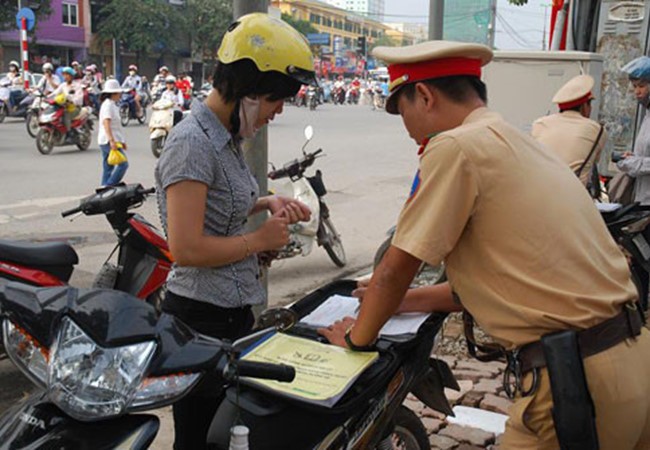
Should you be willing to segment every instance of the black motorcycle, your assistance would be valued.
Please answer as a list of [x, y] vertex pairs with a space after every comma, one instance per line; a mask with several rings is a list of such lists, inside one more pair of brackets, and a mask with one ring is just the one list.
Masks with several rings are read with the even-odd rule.
[[441, 361], [429, 359], [435, 337], [445, 317], [432, 314], [416, 334], [378, 340], [377, 347], [380, 356], [358, 379], [331, 409], [283, 397], [239, 382], [240, 378], [263, 378], [289, 382], [295, 375], [293, 368], [285, 365], [252, 362], [239, 359], [243, 349], [277, 331], [309, 339], [319, 339], [314, 330], [297, 324], [289, 328], [296, 320], [312, 311], [333, 294], [349, 294], [356, 285], [354, 281], [340, 281], [312, 293], [287, 309], [271, 310], [260, 318], [260, 330], [232, 344], [198, 334], [173, 316], [165, 314], [158, 316], [152, 307], [125, 293], [106, 290], [79, 290], [69, 287], [40, 289], [13, 282], [0, 289], [3, 336], [10, 359], [42, 390], [28, 397], [0, 417], [0, 442], [8, 449], [40, 448], [87, 449], [127, 448], [135, 450], [148, 448], [159, 430], [159, 418], [141, 412], [172, 404], [191, 391], [207, 373], [221, 376], [229, 387], [213, 421], [207, 442], [219, 449], [228, 450], [233, 425], [246, 424], [250, 429], [250, 449], [384, 449], [396, 441], [405, 449], [422, 450], [430, 448], [425, 428], [419, 418], [402, 404], [410, 391], [428, 406], [448, 414], [452, 412], [444, 396], [443, 387], [458, 388], [447, 365]]

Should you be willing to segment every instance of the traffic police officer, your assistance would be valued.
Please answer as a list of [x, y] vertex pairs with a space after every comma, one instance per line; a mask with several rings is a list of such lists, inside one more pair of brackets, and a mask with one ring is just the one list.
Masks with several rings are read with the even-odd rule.
[[589, 118], [591, 114], [592, 89], [594, 85], [594, 79], [588, 75], [580, 75], [573, 78], [560, 88], [552, 99], [553, 103], [557, 104], [559, 109], [558, 113], [539, 118], [533, 123], [531, 133], [534, 138], [568, 165], [587, 187], [593, 165], [597, 162], [607, 139], [607, 134], [601, 125]]
[[[419, 168], [408, 200], [400, 216], [392, 245], [375, 271], [363, 299], [356, 323], [349, 318], [319, 331], [333, 343], [356, 350], [370, 349], [384, 323], [403, 303], [418, 303], [417, 308], [438, 311], [469, 310], [481, 327], [501, 345], [508, 357], [508, 374], [514, 379], [516, 396], [501, 444], [506, 449], [559, 449], [555, 427], [571, 440], [587, 435], [589, 430], [575, 426], [574, 418], [591, 425], [594, 436], [586, 448], [593, 448], [595, 438], [603, 449], [648, 449], [650, 440], [650, 336], [633, 305], [637, 295], [625, 259], [579, 180], [562, 162], [486, 107], [486, 86], [480, 81], [481, 67], [491, 61], [492, 51], [483, 45], [432, 41], [401, 48], [376, 47], [374, 56], [387, 62], [391, 82], [386, 111], [401, 115], [408, 133], [421, 147]], [[449, 283], [406, 292], [422, 261], [434, 266], [445, 260]], [[579, 402], [568, 402], [579, 409], [581, 414], [566, 415], [567, 397], [555, 394], [567, 390], [567, 381], [548, 374], [571, 366], [581, 369], [569, 373], [568, 392], [587, 392]], [[562, 358], [568, 363], [557, 365], [544, 355], [557, 352], [558, 347], [546, 337], [566, 339], [564, 334], [579, 341]], [[417, 309], [402, 305], [401, 310]]]

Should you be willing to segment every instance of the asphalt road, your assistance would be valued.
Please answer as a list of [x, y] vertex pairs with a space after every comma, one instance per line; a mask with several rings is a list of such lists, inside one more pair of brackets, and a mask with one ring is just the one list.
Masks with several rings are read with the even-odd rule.
[[[317, 160], [312, 170], [321, 169], [328, 193], [325, 199], [331, 211], [332, 219], [342, 236], [349, 264], [343, 269], [337, 268], [329, 259], [324, 250], [316, 247], [310, 255], [273, 263], [269, 276], [269, 305], [285, 304], [332, 280], [370, 268], [375, 250], [385, 238], [385, 231], [393, 225], [406, 198], [417, 166], [416, 145], [405, 132], [399, 117], [391, 116], [382, 111], [372, 111], [369, 106], [342, 106], [324, 105], [313, 111], [288, 105], [269, 127], [269, 159], [278, 166], [298, 156], [304, 140], [303, 130], [306, 125], [313, 125], [315, 134], [307, 149], [323, 148], [326, 157]], [[68, 240], [79, 253], [80, 261], [71, 281], [75, 286], [88, 286], [115, 244], [115, 236], [103, 217], [79, 217], [72, 221], [60, 217], [60, 211], [75, 206], [80, 198], [91, 193], [99, 184], [101, 172], [101, 157], [95, 138], [89, 151], [81, 152], [74, 147], [58, 147], [48, 156], [38, 153], [34, 140], [27, 135], [23, 120], [7, 119], [0, 127], [0, 239], [53, 240]], [[125, 178], [125, 182], [139, 182], [146, 186], [152, 186], [156, 158], [150, 153], [148, 127], [132, 123], [126, 129], [130, 167]], [[27, 392], [31, 387], [6, 360], [0, 363], [0, 412]], [[154, 223], [159, 223], [156, 202], [152, 197], [138, 212]], [[163, 421], [165, 428], [169, 427], [168, 421]], [[166, 442], [158, 448], [167, 448]]]

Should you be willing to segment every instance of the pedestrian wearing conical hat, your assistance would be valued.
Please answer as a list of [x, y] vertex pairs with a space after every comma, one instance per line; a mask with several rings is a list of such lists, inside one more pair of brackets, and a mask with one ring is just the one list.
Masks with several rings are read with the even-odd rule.
[[592, 91], [594, 84], [594, 79], [588, 75], [578, 75], [570, 80], [559, 89], [551, 101], [558, 105], [559, 112], [539, 118], [532, 124], [531, 135], [537, 140], [548, 150], [557, 156], [568, 165], [580, 179], [584, 186], [588, 186], [592, 178], [591, 177], [607, 139], [607, 133], [600, 124], [589, 118], [592, 112], [591, 103], [594, 98]]
[[[504, 449], [559, 449], [558, 434], [562, 435], [562, 448], [650, 449], [650, 338], [635, 308], [637, 294], [624, 256], [610, 236], [596, 208], [573, 172], [532, 138], [504, 121], [500, 115], [487, 108], [487, 88], [480, 79], [482, 67], [492, 59], [492, 51], [485, 46], [443, 41], [432, 41], [401, 48], [376, 47], [373, 56], [388, 63], [390, 91], [385, 110], [401, 116], [409, 136], [420, 146], [418, 172], [400, 216], [393, 240], [366, 289], [358, 289], [356, 295], [363, 298], [357, 320], [348, 318], [319, 331], [333, 343], [354, 350], [371, 349], [383, 324], [395, 311], [467, 311], [500, 346], [508, 360], [504, 389], [515, 398], [500, 446]], [[435, 266], [444, 262], [449, 283], [416, 289], [408, 289], [422, 262]]]

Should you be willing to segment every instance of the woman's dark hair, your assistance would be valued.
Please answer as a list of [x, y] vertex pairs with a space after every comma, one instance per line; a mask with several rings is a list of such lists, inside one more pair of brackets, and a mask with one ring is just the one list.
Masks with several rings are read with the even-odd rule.
[[[487, 87], [478, 77], [472, 76], [451, 76], [427, 80], [422, 82], [439, 90], [454, 103], [463, 103], [471, 99], [474, 92], [484, 103], [487, 103]], [[401, 95], [405, 95], [409, 100], [413, 100], [415, 93], [415, 83], [410, 83], [402, 88]]]
[[270, 95], [270, 100], [278, 100], [294, 96], [299, 91], [301, 83], [286, 75], [276, 71], [260, 72], [254, 62], [248, 59], [244, 59], [228, 64], [217, 63], [213, 76], [213, 86], [226, 102], [235, 102], [246, 96]]
[[111, 98], [115, 93], [101, 93], [100, 96], [100, 104], [104, 102], [107, 98]]
[[235, 102], [235, 108], [230, 118], [232, 135], [236, 136], [240, 130], [239, 108], [241, 99], [247, 96], [260, 96], [269, 95], [269, 100], [274, 101], [295, 96], [301, 87], [300, 82], [286, 75], [276, 71], [260, 72], [254, 62], [248, 59], [244, 59], [228, 64], [217, 63], [213, 76], [213, 86], [227, 103]]

